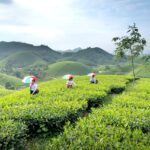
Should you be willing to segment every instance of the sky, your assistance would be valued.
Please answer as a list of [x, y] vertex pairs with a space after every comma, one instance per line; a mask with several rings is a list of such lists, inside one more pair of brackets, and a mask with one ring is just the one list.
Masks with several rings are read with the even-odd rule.
[[19, 41], [33, 44], [38, 45], [44, 44], [50, 47], [55, 50], [60, 50], [73, 49], [77, 47], [87, 48], [88, 47], [99, 47], [111, 53], [113, 53], [115, 46], [113, 42], [112, 43], [112, 38], [116, 36], [122, 36], [126, 34], [127, 28], [135, 22], [139, 30], [142, 35], [147, 41], [147, 47], [145, 48], [145, 52], [150, 52], [150, 0], [0, 0], [0, 41]]

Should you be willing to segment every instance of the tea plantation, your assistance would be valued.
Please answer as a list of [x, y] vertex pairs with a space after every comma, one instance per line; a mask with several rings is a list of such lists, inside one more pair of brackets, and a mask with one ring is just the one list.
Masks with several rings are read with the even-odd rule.
[[[150, 145], [150, 101], [150, 79], [140, 79], [132, 86], [132, 78], [128, 76], [122, 76], [110, 75], [108, 76], [104, 75], [102, 76], [96, 76], [100, 83], [96, 84], [89, 84], [89, 77], [85, 76], [75, 77], [75, 81], [76, 85], [71, 89], [67, 89], [65, 85], [66, 81], [61, 79], [51, 81], [39, 84], [40, 93], [37, 95], [31, 96], [28, 89], [21, 90], [5, 96], [0, 97], [0, 149], [18, 149], [25, 148], [27, 142], [34, 137], [44, 134], [48, 136], [59, 135], [52, 138], [45, 147], [44, 149], [72, 150], [79, 149], [95, 149], [148, 149]], [[105, 103], [105, 102], [110, 94], [115, 94], [110, 103]], [[128, 90], [124, 91], [128, 85]]]

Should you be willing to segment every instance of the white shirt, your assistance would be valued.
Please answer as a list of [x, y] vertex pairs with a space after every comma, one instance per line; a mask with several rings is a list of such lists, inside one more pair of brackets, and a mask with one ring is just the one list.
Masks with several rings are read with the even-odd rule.
[[31, 82], [30, 87], [30, 88], [34, 93], [37, 89], [37, 84], [36, 83], [32, 84]]
[[95, 77], [91, 77], [90, 80], [92, 82], [96, 83], [96, 78]]
[[73, 85], [74, 83], [74, 81], [72, 80], [68, 80], [66, 84], [69, 85]]

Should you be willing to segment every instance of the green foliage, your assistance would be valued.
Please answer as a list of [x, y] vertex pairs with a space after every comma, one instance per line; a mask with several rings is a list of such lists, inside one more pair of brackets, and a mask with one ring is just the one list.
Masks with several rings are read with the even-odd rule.
[[146, 40], [143, 38], [141, 38], [141, 34], [139, 32], [137, 26], [136, 28], [136, 24], [132, 25], [134, 26], [129, 26], [128, 31], [129, 35], [128, 36], [124, 36], [120, 38], [118, 37], [113, 38], [113, 40], [115, 43], [117, 47], [115, 51], [115, 54], [120, 57], [123, 57], [126, 53], [128, 56], [135, 57], [139, 56], [144, 49], [144, 47], [146, 44]]
[[128, 58], [131, 58], [132, 67], [134, 79], [135, 79], [134, 64], [134, 58], [140, 55], [144, 49], [144, 48], [146, 44], [146, 40], [143, 38], [141, 38], [141, 34], [139, 33], [138, 28], [137, 29], [135, 22], [133, 26], [129, 26], [127, 33], [129, 34], [128, 36], [124, 36], [120, 38], [121, 37], [115, 37], [112, 39], [115, 43], [116, 47], [117, 46], [115, 51], [115, 55], [120, 58], [122, 58], [126, 55], [130, 57]]
[[[120, 89], [124, 88], [126, 84], [130, 78], [129, 77], [117, 76], [98, 76], [99, 84], [94, 85], [89, 83], [89, 77], [75, 77], [75, 81], [77, 85], [72, 89], [67, 89], [65, 86], [65, 80], [55, 80], [40, 84], [39, 86], [40, 92], [38, 95], [30, 96], [29, 94], [29, 90], [25, 89], [21, 91], [16, 92], [10, 95], [0, 98], [0, 107], [3, 109], [0, 109], [0, 120], [6, 121], [10, 121], [10, 120], [14, 121], [14, 124], [18, 123], [22, 123], [26, 129], [20, 131], [20, 128], [16, 127], [17, 131], [14, 129], [14, 133], [10, 132], [7, 134], [7, 138], [1, 139], [1, 141], [6, 141], [6, 145], [12, 142], [12, 138], [8, 138], [17, 134], [16, 141], [20, 141], [18, 140], [23, 136], [25, 138], [29, 136], [37, 135], [43, 133], [52, 133], [62, 131], [64, 124], [68, 121], [74, 122], [79, 116], [83, 116], [85, 114], [86, 110], [93, 106], [98, 106], [98, 104], [102, 104], [104, 99], [111, 90], [115, 88]], [[3, 142], [0, 145], [4, 146]]]
[[75, 127], [74, 127], [69, 124], [66, 125], [64, 132], [57, 137], [50, 141], [48, 147], [47, 145], [47, 150], [53, 149], [54, 150], [63, 150], [70, 149], [68, 150], [83, 149], [83, 150], [90, 149], [99, 149], [99, 148], [103, 150], [108, 149], [119, 149], [117, 150], [124, 149], [149, 149], [150, 143], [149, 138], [150, 140], [150, 83], [150, 79], [142, 79], [133, 87], [135, 88], [129, 90], [122, 94], [113, 98], [112, 103], [99, 109], [93, 109], [92, 113], [88, 116], [84, 118], [80, 118]]
[[20, 122], [18, 122], [11, 120], [4, 121], [0, 120], [0, 149], [8, 149], [15, 146], [16, 148], [20, 146], [16, 145], [19, 143], [19, 144], [23, 144], [25, 140], [24, 138], [26, 135], [25, 136], [26, 130], [26, 125], [24, 123]]

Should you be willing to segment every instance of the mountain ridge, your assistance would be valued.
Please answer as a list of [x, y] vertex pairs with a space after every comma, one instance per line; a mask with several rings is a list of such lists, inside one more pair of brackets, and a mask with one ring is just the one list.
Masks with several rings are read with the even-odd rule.
[[[84, 49], [78, 49], [80, 48], [75, 49], [76, 52], [72, 51], [68, 52], [64, 52], [62, 53], [52, 49], [49, 46], [41, 44], [43, 45], [34, 46], [36, 45], [21, 42], [17, 42], [15, 41], [9, 42], [1, 41], [0, 44], [0, 72], [5, 73], [10, 75], [22, 77], [27, 74], [35, 74], [35, 75], [44, 77], [47, 71], [49, 65], [64, 61], [64, 63], [57, 65], [53, 65], [59, 68], [63, 68], [63, 66], [67, 66], [66, 60], [67, 61], [72, 62], [76, 62], [76, 65], [70, 64], [75, 68], [81, 68], [81, 63], [82, 64], [86, 66], [82, 66], [83, 70], [84, 73], [86, 69], [88, 71], [87, 67], [91, 67], [96, 66], [100, 64], [103, 64], [114, 63], [113, 56], [113, 55], [100, 48], [97, 47], [93, 48], [89, 47]], [[70, 66], [70, 70], [72, 73], [74, 69]], [[58, 70], [56, 69], [51, 69], [54, 70]]]
[[[80, 54], [84, 55], [83, 53], [87, 54], [86, 55], [84, 58], [84, 59], [88, 59], [85, 57], [89, 57], [90, 58], [92, 53], [94, 57], [95, 52], [97, 54], [107, 55], [110, 57], [108, 58], [113, 57], [113, 55], [106, 51], [98, 47], [92, 47], [94, 48], [89, 47], [84, 49], [82, 49], [79, 47], [69, 51], [59, 52], [61, 51], [54, 50], [48, 46], [43, 44], [36, 46], [32, 44], [20, 42], [13, 41], [11, 42], [0, 41], [0, 52], [1, 56], [0, 57], [1, 59], [7, 57], [13, 53], [21, 52], [25, 51], [30, 53], [31, 52], [40, 57], [45, 61], [48, 61], [50, 63], [54, 63], [59, 59], [65, 58], [65, 59], [69, 58], [69, 61], [71, 58], [74, 59], [81, 56], [79, 56], [77, 55], [81, 55]], [[88, 56], [88, 53], [90, 53], [90, 55]]]

